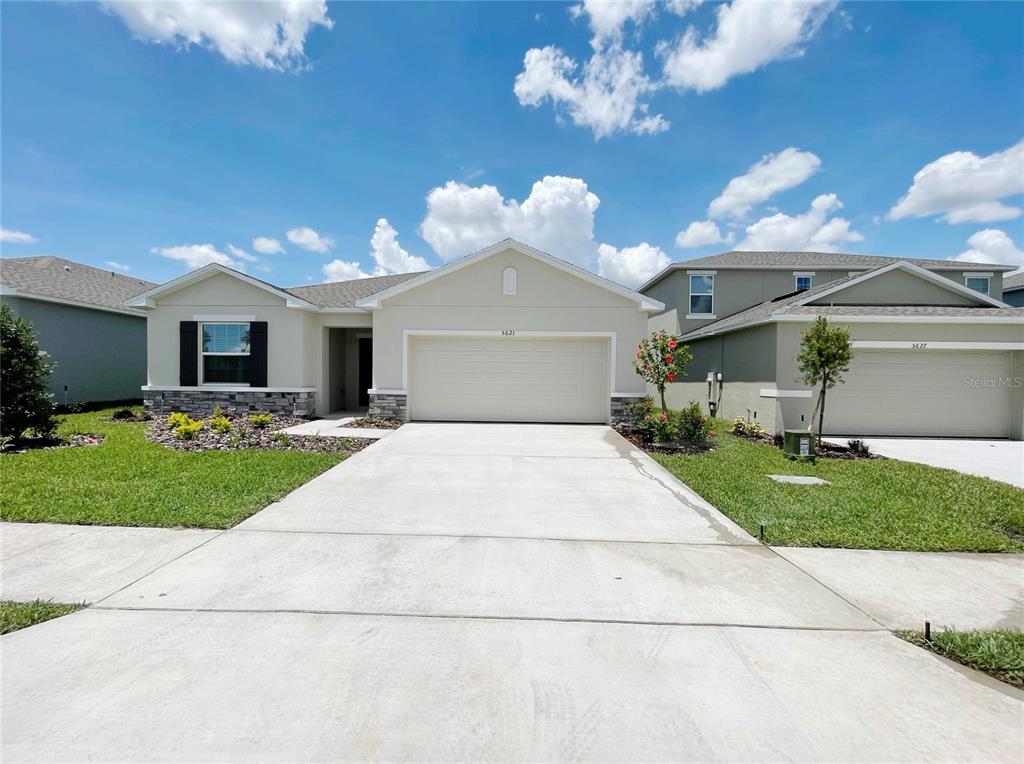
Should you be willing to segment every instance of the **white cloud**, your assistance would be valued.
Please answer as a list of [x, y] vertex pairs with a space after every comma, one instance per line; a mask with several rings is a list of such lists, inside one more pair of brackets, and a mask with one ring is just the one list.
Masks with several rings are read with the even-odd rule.
[[1019, 269], [1024, 267], [1024, 251], [1016, 247], [1010, 237], [1003, 231], [996, 229], [983, 229], [970, 236], [968, 240], [969, 249], [950, 259], [959, 261], [1009, 265], [1015, 265]]
[[228, 244], [226, 248], [230, 254], [243, 261], [255, 263], [260, 262], [258, 258], [238, 247], [232, 244]]
[[834, 0], [810, 1], [763, 2], [759, 0], [735, 0], [731, 3], [718, 6], [716, 25], [712, 34], [702, 37], [692, 25], [676, 42], [661, 42], [657, 50], [664, 59], [664, 73], [667, 83], [679, 88], [706, 92], [720, 88], [732, 77], [752, 72], [773, 61], [802, 55], [801, 45], [812, 38], [835, 5]]
[[306, 250], [321, 253], [325, 253], [334, 245], [334, 241], [328, 237], [322, 236], [312, 228], [307, 227], [291, 228], [286, 234], [287, 239], [292, 243]]
[[371, 255], [377, 265], [373, 275], [382, 275], [398, 273], [405, 273], [429, 270], [430, 266], [423, 258], [411, 255], [404, 249], [400, 245], [397, 238], [398, 234], [395, 228], [388, 223], [387, 219], [382, 218], [377, 221], [371, 240]]
[[671, 260], [661, 249], [645, 242], [633, 247], [627, 247], [620, 250], [608, 244], [601, 244], [598, 249], [598, 271], [601, 276], [628, 287], [635, 288], [668, 266]]
[[359, 263], [336, 259], [322, 266], [323, 273], [327, 282], [345, 281], [364, 278], [368, 278], [372, 275], [362, 271]]
[[581, 179], [556, 176], [547, 176], [534, 184], [530, 194], [521, 204], [513, 199], [506, 200], [492, 184], [473, 187], [454, 181], [433, 189], [427, 196], [427, 214], [420, 227], [420, 234], [445, 261], [463, 255], [510, 237], [585, 267], [592, 266], [597, 250], [593, 237], [594, 215], [601, 201]]
[[328, 17], [326, 1], [264, 0], [260, 2], [199, 2], [195, 0], [109, 0], [102, 5], [106, 11], [120, 17], [135, 37], [143, 41], [171, 45], [184, 49], [196, 45], [216, 50], [227, 60], [237, 65], [253, 65], [261, 68], [291, 71], [303, 68], [306, 61], [304, 46], [307, 35], [315, 25], [331, 29], [334, 22]]
[[152, 248], [151, 252], [183, 263], [190, 269], [196, 269], [212, 263], [217, 263], [238, 270], [244, 270], [244, 265], [234, 260], [226, 254], [217, 250], [212, 244], [188, 244], [162, 248]]
[[776, 193], [798, 186], [817, 172], [821, 165], [821, 160], [813, 153], [790, 147], [778, 153], [765, 155], [743, 175], [731, 179], [720, 195], [710, 202], [708, 209], [709, 216], [716, 218], [728, 215], [737, 219], [746, 215], [754, 205], [764, 202]]
[[912, 186], [890, 211], [889, 216], [892, 220], [939, 215], [948, 223], [975, 222], [990, 222], [1013, 219], [1021, 214], [1021, 209], [999, 203], [999, 199], [1024, 193], [1024, 140], [1007, 149], [981, 158], [972, 152], [960, 151], [949, 153], [930, 163], [915, 174]]
[[129, 265], [117, 262], [117, 261], [108, 260], [103, 262], [112, 269], [116, 271], [127, 272], [131, 270]]
[[849, 220], [837, 217], [828, 218], [830, 214], [843, 206], [835, 194], [825, 194], [817, 197], [812, 201], [810, 209], [805, 213], [793, 216], [779, 213], [762, 218], [746, 228], [747, 238], [736, 247], [740, 250], [771, 251], [835, 251], [841, 243], [863, 241], [863, 236], [850, 228]]
[[285, 252], [279, 240], [272, 238], [259, 236], [252, 239], [252, 246], [254, 250], [261, 254], [267, 255], [278, 254], [284, 254]]
[[37, 238], [28, 233], [4, 228], [0, 228], [0, 242], [19, 244], [34, 244], [38, 243]]
[[697, 247], [721, 243], [732, 244], [733, 236], [731, 232], [723, 236], [717, 224], [712, 221], [706, 220], [704, 221], [694, 221], [689, 224], [686, 229], [679, 232], [675, 238], [676, 247], [685, 248]]
[[597, 140], [620, 131], [637, 134], [654, 134], [668, 129], [669, 123], [660, 114], [649, 115], [649, 105], [641, 100], [656, 89], [644, 72], [642, 53], [624, 50], [616, 43], [605, 50], [597, 50], [584, 66], [582, 77], [577, 76], [577, 63], [560, 49], [552, 46], [527, 50], [523, 70], [515, 79], [514, 92], [521, 105], [537, 107], [549, 98], [556, 109], [564, 108], [575, 125], [590, 128]]
[[575, 19], [586, 15], [594, 35], [592, 45], [596, 48], [600, 47], [604, 41], [621, 39], [623, 25], [629, 21], [638, 24], [651, 17], [655, 11], [655, 0], [583, 0], [580, 4], [571, 7], [570, 11]]

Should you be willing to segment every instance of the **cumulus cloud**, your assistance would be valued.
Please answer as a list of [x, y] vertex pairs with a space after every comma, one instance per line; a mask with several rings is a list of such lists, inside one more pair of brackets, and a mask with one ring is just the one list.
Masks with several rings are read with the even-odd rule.
[[835, 194], [822, 194], [813, 200], [809, 210], [803, 214], [792, 216], [780, 213], [762, 218], [746, 228], [747, 238], [736, 247], [741, 250], [820, 251], [834, 251], [843, 243], [863, 241], [863, 236], [851, 229], [849, 220], [838, 217], [828, 217], [834, 212], [842, 208], [842, 204]]
[[712, 221], [706, 220], [704, 221], [693, 221], [683, 230], [678, 233], [675, 240], [676, 246], [680, 248], [689, 248], [721, 243], [732, 244], [733, 236], [731, 232], [723, 236], [717, 224]]
[[184, 263], [188, 269], [196, 269], [212, 263], [217, 263], [238, 270], [244, 270], [244, 265], [217, 249], [211, 244], [187, 244], [163, 248], [153, 247], [150, 251], [161, 256]]
[[330, 282], [345, 281], [364, 278], [368, 278], [372, 275], [362, 271], [359, 263], [352, 261], [344, 261], [340, 259], [337, 259], [325, 264], [322, 269], [326, 281]]
[[744, 217], [753, 206], [762, 203], [775, 194], [802, 184], [821, 167], [821, 159], [813, 153], [790, 147], [778, 153], [765, 155], [743, 175], [731, 179], [721, 194], [709, 203], [708, 214], [712, 217], [730, 216], [736, 218]]
[[226, 60], [235, 64], [285, 71], [301, 70], [306, 64], [304, 47], [307, 35], [316, 26], [332, 29], [333, 21], [327, 16], [327, 2], [295, 0], [263, 0], [259, 2], [202, 2], [194, 0], [108, 0], [101, 5], [107, 12], [120, 17], [134, 36], [143, 41], [174, 46], [183, 49], [196, 45], [218, 51]]
[[594, 216], [600, 202], [582, 179], [556, 176], [547, 176], [534, 184], [530, 194], [521, 204], [514, 199], [505, 199], [494, 185], [472, 187], [454, 180], [431, 190], [427, 197], [427, 214], [420, 227], [420, 234], [444, 260], [464, 255], [508, 237], [513, 238], [584, 267], [591, 267], [597, 251], [593, 236]]
[[939, 215], [950, 224], [965, 222], [990, 222], [1013, 219], [1021, 214], [1021, 209], [999, 202], [1003, 198], [1024, 193], [1024, 140], [1005, 150], [981, 157], [971, 152], [959, 151], [947, 154], [928, 164], [915, 174], [913, 183], [907, 192], [888, 213], [891, 220], [898, 220], [909, 217], [923, 217]]
[[116, 271], [127, 272], [131, 270], [130, 266], [126, 264], [121, 263], [112, 260], [108, 260], [104, 261], [105, 265]]
[[606, 40], [621, 40], [623, 26], [628, 22], [638, 24], [651, 17], [655, 11], [655, 0], [584, 0], [578, 5], [572, 6], [570, 11], [574, 18], [586, 16], [594, 36], [591, 44], [598, 49]]
[[674, 42], [663, 42], [658, 45], [658, 52], [663, 58], [664, 75], [667, 83], [678, 88], [706, 92], [721, 88], [732, 77], [752, 72], [773, 61], [802, 56], [802, 45], [815, 36], [823, 22], [835, 6], [834, 0], [767, 2], [756, 0], [735, 0], [717, 7], [715, 31], [703, 37], [693, 25]]
[[252, 246], [255, 251], [261, 254], [267, 255], [280, 254], [286, 253], [279, 240], [272, 238], [259, 236], [252, 239]]
[[4, 228], [0, 228], [0, 242], [18, 244], [34, 244], [38, 243], [37, 238], [28, 233]]
[[226, 248], [230, 254], [242, 261], [254, 263], [260, 262], [258, 258], [242, 249], [232, 244], [228, 244]]
[[635, 288], [646, 281], [669, 265], [671, 259], [659, 248], [644, 242], [636, 246], [619, 249], [607, 244], [601, 244], [598, 249], [598, 271], [601, 276], [628, 287]]
[[1024, 269], [1024, 251], [1016, 247], [1014, 243], [1006, 233], [997, 229], [983, 229], [970, 236], [967, 243], [971, 248], [950, 259], [958, 261], [1008, 265], [1013, 265]]
[[582, 76], [578, 76], [578, 64], [560, 49], [553, 46], [531, 49], [525, 54], [523, 71], [515, 77], [514, 92], [521, 105], [537, 107], [549, 99], [556, 109], [564, 110], [575, 125], [590, 128], [597, 140], [620, 131], [637, 134], [654, 134], [668, 129], [669, 123], [659, 114], [651, 115], [645, 97], [657, 88], [643, 72], [643, 55], [638, 52], [624, 50], [618, 43], [605, 49], [597, 50], [583, 67]]
[[308, 227], [299, 227], [288, 230], [286, 234], [287, 239], [292, 243], [306, 250], [321, 253], [326, 253], [334, 244], [333, 239], [323, 236], [313, 229]]
[[430, 266], [423, 258], [410, 255], [398, 242], [398, 232], [384, 217], [377, 221], [371, 240], [371, 254], [376, 264], [374, 275], [380, 275], [415, 272], [428, 270]]

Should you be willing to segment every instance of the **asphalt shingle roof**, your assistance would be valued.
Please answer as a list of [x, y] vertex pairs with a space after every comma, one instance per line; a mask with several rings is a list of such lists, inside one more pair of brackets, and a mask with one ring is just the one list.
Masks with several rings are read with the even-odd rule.
[[283, 290], [322, 308], [345, 308], [354, 307], [357, 301], [419, 276], [422, 272], [397, 274], [344, 281], [287, 288]]
[[813, 252], [767, 251], [732, 251], [721, 254], [674, 263], [671, 268], [687, 268], [707, 266], [728, 267], [764, 267], [823, 268], [830, 267], [871, 269], [898, 261], [904, 261], [927, 268], [933, 268], [939, 266], [967, 270], [991, 270], [995, 268], [1013, 268], [1008, 266], [934, 259], [905, 258], [841, 253]]
[[151, 282], [53, 256], [0, 259], [0, 284], [11, 287], [24, 294], [66, 300], [95, 306], [131, 310], [124, 304], [128, 299], [155, 286]]

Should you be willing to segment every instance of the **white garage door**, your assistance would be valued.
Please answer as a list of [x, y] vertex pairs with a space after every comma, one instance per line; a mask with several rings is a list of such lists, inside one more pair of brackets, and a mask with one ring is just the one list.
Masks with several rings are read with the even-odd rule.
[[410, 341], [409, 395], [410, 419], [418, 420], [605, 423], [608, 419], [610, 341], [602, 338], [452, 337], [411, 337]]
[[855, 350], [850, 372], [845, 377], [846, 383], [833, 388], [827, 396], [825, 434], [957, 437], [1007, 437], [1009, 428], [1010, 394], [1008, 386], [997, 383], [1010, 377], [1010, 354], [1005, 352], [959, 351]]

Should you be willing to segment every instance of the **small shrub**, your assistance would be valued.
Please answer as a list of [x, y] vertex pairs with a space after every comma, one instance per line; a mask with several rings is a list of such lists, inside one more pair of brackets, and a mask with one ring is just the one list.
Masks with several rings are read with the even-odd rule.
[[276, 444], [282, 447], [287, 447], [290, 441], [288, 435], [284, 433], [276, 433], [271, 436], [271, 440]]
[[678, 435], [677, 418], [669, 413], [663, 412], [652, 418], [655, 425], [655, 441], [661, 443], [670, 443], [675, 441]]
[[194, 421], [188, 415], [182, 412], [172, 412], [167, 418], [166, 423], [169, 428], [174, 429], [183, 424], [188, 424]]
[[55, 428], [53, 398], [49, 388], [49, 379], [55, 366], [46, 353], [39, 348], [36, 332], [29, 321], [15, 316], [7, 304], [0, 307], [0, 434], [17, 439], [26, 429], [31, 428], [45, 437], [51, 436]]
[[777, 448], [782, 449], [784, 445], [784, 435], [781, 433], [775, 433], [772, 435], [772, 439], [773, 445]]
[[14, 442], [14, 437], [7, 435], [0, 435], [0, 452], [8, 450]]
[[226, 417], [222, 415], [213, 415], [208, 421], [209, 425], [214, 431], [225, 434], [231, 432], [233, 428], [230, 420]]
[[263, 429], [267, 427], [271, 424], [272, 418], [270, 414], [264, 413], [254, 413], [249, 416], [249, 420], [253, 427], [257, 429]]
[[680, 411], [675, 415], [677, 432], [680, 440], [696, 444], [703, 443], [707, 441], [711, 428], [710, 418], [704, 416], [699, 404], [691, 401], [688, 406]]
[[189, 420], [189, 422], [179, 424], [174, 430], [176, 437], [182, 440], [194, 440], [205, 424], [201, 421], [195, 421]]
[[651, 444], [657, 435], [657, 423], [653, 413], [653, 400], [649, 395], [638, 401], [626, 405], [631, 421], [630, 426], [634, 435], [644, 444]]
[[762, 439], [767, 436], [767, 432], [757, 420], [748, 422], [741, 417], [737, 417], [732, 423], [729, 431], [733, 434], [742, 437], [754, 439]]
[[130, 420], [136, 418], [134, 411], [129, 406], [116, 409], [111, 416], [111, 420]]
[[848, 446], [850, 453], [863, 458], [868, 458], [871, 454], [870, 448], [865, 441], [858, 439], [853, 439], [848, 441]]

